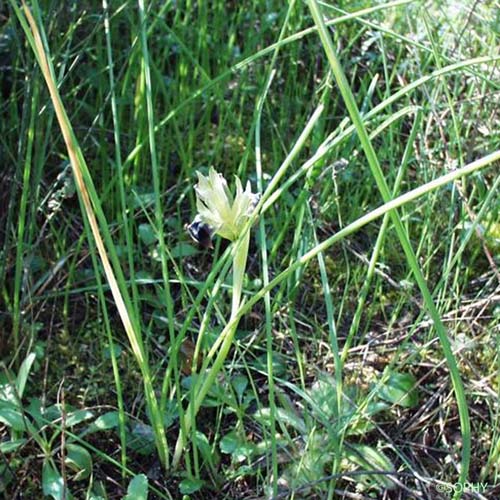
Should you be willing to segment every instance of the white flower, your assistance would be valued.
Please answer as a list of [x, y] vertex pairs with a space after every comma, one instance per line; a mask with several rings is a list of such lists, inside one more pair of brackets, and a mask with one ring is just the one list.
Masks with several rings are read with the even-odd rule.
[[198, 183], [195, 187], [197, 202], [198, 218], [215, 233], [226, 239], [233, 241], [237, 239], [256, 206], [259, 196], [251, 192], [251, 186], [249, 180], [244, 191], [239, 177], [235, 177], [236, 187], [236, 193], [234, 199], [230, 192], [225, 178], [211, 167], [207, 178], [198, 172]]

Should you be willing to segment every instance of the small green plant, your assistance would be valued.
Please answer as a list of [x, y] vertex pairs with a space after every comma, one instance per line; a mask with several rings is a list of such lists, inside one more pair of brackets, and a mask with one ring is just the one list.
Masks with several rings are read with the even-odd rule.
[[[93, 459], [84, 438], [93, 434], [117, 428], [119, 424], [119, 414], [113, 410], [96, 417], [93, 411], [85, 409], [78, 409], [68, 404], [59, 403], [45, 406], [39, 398], [29, 398], [25, 404], [24, 392], [35, 361], [35, 354], [30, 353], [22, 363], [16, 376], [6, 367], [0, 375], [0, 422], [10, 430], [10, 438], [0, 441], [0, 452], [5, 456], [12, 457], [8, 464], [4, 462], [0, 465], [0, 494], [4, 491], [14, 478], [12, 474], [17, 464], [22, 465], [15, 457], [29, 442], [33, 441], [43, 456], [42, 469], [42, 494], [55, 500], [69, 500], [73, 498], [69, 484], [85, 483], [90, 499], [97, 500], [105, 497], [105, 492], [101, 483], [93, 480]], [[143, 475], [137, 475], [132, 479], [125, 500], [147, 499], [147, 478]], [[154, 439], [153, 434], [151, 438], [154, 447]]]
[[[361, 442], [376, 428], [376, 420], [378, 416], [389, 411], [392, 407], [399, 406], [406, 408], [415, 407], [418, 403], [415, 378], [407, 373], [392, 373], [373, 386], [369, 393], [355, 386], [344, 387], [340, 410], [338, 417], [336, 407], [338, 395], [335, 379], [326, 374], [320, 374], [317, 380], [304, 392], [292, 385], [287, 385], [300, 399], [301, 405], [293, 404], [288, 397], [281, 396], [282, 406], [277, 409], [277, 420], [283, 430], [275, 437], [280, 444], [283, 467], [279, 480], [280, 487], [306, 494], [314, 492], [325, 494], [328, 490], [328, 484], [333, 480], [338, 481], [342, 476], [349, 477], [349, 472], [355, 472], [358, 489], [382, 491], [395, 488], [396, 484], [391, 473], [395, 472], [394, 465], [380, 444], [365, 444]], [[343, 438], [343, 455], [340, 461], [342, 469], [331, 477], [332, 465], [334, 461], [336, 448], [333, 444], [333, 439], [340, 434]], [[268, 428], [270, 412], [267, 407], [257, 411], [256, 419]], [[262, 448], [254, 444], [253, 451], [255, 457]], [[241, 442], [231, 453], [238, 453], [242, 446]], [[292, 438], [288, 432], [294, 433], [296, 437]]]
[[[93, 418], [93, 413], [87, 410], [79, 410], [65, 405], [57, 404], [44, 408], [40, 400], [33, 397], [25, 407], [23, 403], [23, 395], [35, 357], [32, 352], [23, 362], [16, 377], [6, 368], [0, 378], [0, 421], [10, 429], [10, 440], [1, 443], [1, 450], [5, 453], [12, 453], [24, 446], [29, 440], [33, 440], [39, 448], [44, 457], [43, 462], [42, 484], [44, 494], [50, 496], [56, 500], [72, 497], [67, 489], [67, 478], [71, 477], [73, 481], [89, 480], [92, 472], [92, 457], [86, 448], [66, 435], [71, 432], [76, 426]], [[56, 455], [60, 455], [65, 467], [66, 478], [63, 477], [56, 466]], [[6, 468], [4, 477], [9, 478]]]

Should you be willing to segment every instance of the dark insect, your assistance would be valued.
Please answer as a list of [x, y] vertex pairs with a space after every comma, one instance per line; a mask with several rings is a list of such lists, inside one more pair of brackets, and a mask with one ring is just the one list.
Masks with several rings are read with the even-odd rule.
[[195, 241], [201, 246], [206, 249], [212, 249], [213, 247], [212, 241], [213, 231], [211, 227], [207, 224], [202, 221], [198, 214], [190, 225], [186, 225], [186, 229], [190, 236]]

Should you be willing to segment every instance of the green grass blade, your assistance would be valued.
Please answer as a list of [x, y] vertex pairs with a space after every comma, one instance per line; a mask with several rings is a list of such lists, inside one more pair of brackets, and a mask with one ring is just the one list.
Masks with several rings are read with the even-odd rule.
[[[433, 300], [410, 243], [408, 236], [396, 211], [391, 211], [390, 216], [410, 267], [414, 275], [421, 292], [428, 311], [434, 323], [450, 372], [452, 383], [456, 396], [460, 419], [463, 443], [459, 482], [463, 485], [467, 480], [470, 462], [471, 444], [470, 422], [467, 402], [456, 359], [452, 351], [449, 338]], [[360, 114], [354, 97], [341, 65], [336, 55], [334, 47], [324, 22], [318, 3], [314, 0], [308, 0], [308, 4], [335, 78], [366, 155], [369, 165], [378, 188], [385, 202], [387, 202], [392, 198], [374, 149], [372, 145]]]

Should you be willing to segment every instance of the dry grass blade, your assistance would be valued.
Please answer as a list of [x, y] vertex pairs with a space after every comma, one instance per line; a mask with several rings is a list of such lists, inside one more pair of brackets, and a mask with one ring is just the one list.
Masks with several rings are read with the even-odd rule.
[[151, 413], [155, 435], [155, 439], [161, 460], [164, 465], [168, 465], [168, 449], [165, 434], [153, 388], [140, 331], [133, 321], [124, 299], [123, 294], [110, 261], [96, 216], [94, 207], [85, 180], [83, 170], [83, 157], [58, 91], [53, 71], [49, 62], [39, 29], [32, 13], [23, 0], [23, 10], [31, 30], [33, 48], [47, 85], [61, 131], [65, 142], [77, 187], [86, 216], [88, 220], [108, 284], [133, 352], [141, 370], [144, 381], [146, 399]]

